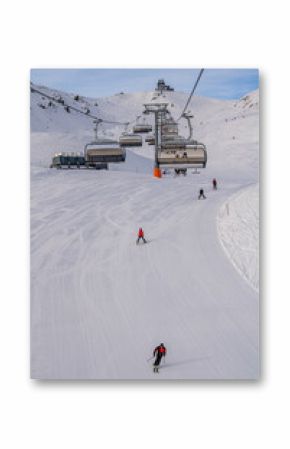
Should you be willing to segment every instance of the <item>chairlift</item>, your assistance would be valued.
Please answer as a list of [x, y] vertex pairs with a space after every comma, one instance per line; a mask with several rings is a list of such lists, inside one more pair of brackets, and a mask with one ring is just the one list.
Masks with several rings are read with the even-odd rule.
[[133, 128], [133, 132], [136, 133], [145, 133], [152, 132], [152, 125], [148, 123], [145, 122], [145, 117], [142, 124], [139, 122], [140, 116], [137, 117], [137, 122]]
[[99, 163], [120, 162], [124, 162], [126, 157], [126, 153], [125, 149], [120, 147], [118, 142], [110, 139], [99, 139], [96, 141], [86, 144], [84, 150], [85, 160], [89, 166]]
[[147, 145], [155, 145], [155, 135], [153, 134], [148, 135], [145, 139], [145, 142], [149, 144]]
[[193, 128], [192, 127], [191, 118], [192, 120], [194, 116], [192, 115], [190, 111], [186, 112], [184, 112], [181, 117], [185, 119], [187, 122], [189, 131], [189, 135], [187, 139], [189, 141], [193, 140], [192, 139]]
[[94, 122], [96, 125], [94, 129], [95, 131], [95, 140], [92, 142], [86, 144], [84, 150], [84, 155], [86, 162], [87, 166], [94, 166], [99, 163], [120, 162], [124, 162], [126, 158], [126, 150], [123, 148], [121, 148], [118, 142], [114, 140], [105, 138], [99, 138], [97, 134], [97, 129], [100, 122], [101, 124], [101, 120], [95, 120]]
[[157, 154], [157, 157], [159, 165], [167, 165], [181, 168], [190, 167], [205, 167], [207, 162], [207, 154], [205, 145], [192, 139], [192, 128], [190, 120], [193, 116], [189, 113], [184, 113], [183, 117], [187, 120], [190, 132], [188, 138], [183, 137], [178, 134], [178, 125], [169, 112], [169, 116], [165, 117], [161, 125], [161, 144]]
[[174, 145], [168, 145], [168, 144], [161, 146], [157, 153], [157, 159], [160, 166], [166, 165], [167, 166], [179, 167], [183, 168], [188, 167], [200, 167], [205, 168], [207, 161], [207, 153], [205, 145], [201, 143], [196, 144]]
[[[176, 148], [184, 149], [185, 145], [189, 143], [184, 137], [178, 135], [166, 134], [161, 136], [161, 148], [165, 150], [169, 149]], [[189, 142], [192, 143], [194, 142]]]
[[134, 133], [124, 132], [119, 138], [119, 143], [121, 147], [125, 147], [128, 146], [133, 147], [137, 147], [142, 146], [142, 136]]
[[133, 128], [133, 132], [136, 133], [145, 133], [152, 132], [152, 125], [144, 123], [142, 124], [136, 124]]
[[166, 123], [162, 125], [161, 132], [163, 134], [168, 134], [177, 135], [178, 133], [178, 127], [177, 123]]
[[177, 136], [178, 134], [178, 125], [176, 121], [173, 118], [169, 112], [168, 114], [168, 116], [164, 118], [161, 124], [161, 135], [168, 135]]

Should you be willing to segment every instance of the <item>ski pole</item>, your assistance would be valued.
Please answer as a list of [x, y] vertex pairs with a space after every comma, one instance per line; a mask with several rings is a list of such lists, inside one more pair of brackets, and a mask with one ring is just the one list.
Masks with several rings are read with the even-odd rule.
[[153, 359], [155, 357], [153, 356], [148, 359], [147, 358], [147, 362]]

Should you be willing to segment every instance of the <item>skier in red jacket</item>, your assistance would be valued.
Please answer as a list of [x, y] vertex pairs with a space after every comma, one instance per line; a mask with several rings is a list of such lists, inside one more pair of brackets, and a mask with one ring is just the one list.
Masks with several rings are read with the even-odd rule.
[[142, 228], [140, 227], [138, 231], [138, 237], [136, 243], [137, 245], [139, 242], [141, 238], [143, 241], [143, 243], [147, 243], [147, 242], [144, 237], [144, 232]]
[[159, 371], [158, 372], [159, 367], [162, 357], [165, 357], [167, 352], [166, 348], [162, 342], [160, 345], [155, 348], [152, 355], [156, 357], [153, 366], [153, 371], [158, 373]]

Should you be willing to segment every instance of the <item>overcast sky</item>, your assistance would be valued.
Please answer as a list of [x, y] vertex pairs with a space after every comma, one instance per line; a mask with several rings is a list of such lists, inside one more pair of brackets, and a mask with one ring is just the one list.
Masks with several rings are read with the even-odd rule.
[[[48, 87], [92, 97], [110, 96], [121, 91], [126, 92], [133, 92], [154, 90], [158, 79], [162, 78], [177, 91], [190, 92], [199, 72], [199, 69], [172, 69], [31, 69], [31, 81]], [[203, 74], [195, 94], [199, 95], [227, 99], [236, 99], [259, 87], [259, 73], [257, 69], [206, 69]]]

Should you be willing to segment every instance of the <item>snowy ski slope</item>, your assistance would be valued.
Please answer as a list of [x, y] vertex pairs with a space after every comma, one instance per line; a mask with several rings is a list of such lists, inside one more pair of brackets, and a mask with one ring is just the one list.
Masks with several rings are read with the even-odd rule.
[[[78, 152], [91, 137], [91, 121], [85, 117], [65, 112], [61, 105], [44, 109], [37, 105], [41, 100], [37, 94], [31, 94], [31, 305], [31, 377], [42, 379], [161, 379], [251, 379], [259, 377], [259, 311], [258, 294], [237, 271], [218, 240], [217, 217], [226, 201], [243, 189], [258, 182], [258, 93], [254, 92], [240, 101], [224, 101], [195, 97], [191, 109], [196, 118], [195, 137], [207, 145], [209, 164], [200, 174], [179, 178], [167, 176], [160, 180], [152, 177], [152, 149], [147, 147], [127, 152], [126, 164], [112, 166], [108, 172], [68, 170], [59, 171], [48, 169], [52, 152], [58, 150]], [[102, 117], [111, 120], [131, 120], [142, 112], [142, 103], [152, 100], [154, 93], [144, 93], [117, 95], [107, 99], [85, 99], [91, 108], [95, 108]], [[150, 357], [152, 349], [162, 341], [167, 347], [168, 353], [165, 364], [157, 375], [152, 372]], [[186, 94], [170, 91], [163, 100], [173, 104], [172, 111], [177, 117], [185, 102]], [[139, 226], [143, 227], [149, 245], [135, 246], [136, 233]], [[116, 136], [123, 130], [119, 126], [105, 126], [103, 132], [108, 136]], [[203, 185], [208, 200], [197, 201], [197, 192]], [[210, 182], [213, 176], [218, 177], [219, 191], [212, 192]], [[74, 97], [61, 93], [67, 103]], [[182, 133], [186, 136], [188, 131], [184, 124]]]
[[257, 184], [244, 189], [225, 202], [218, 212], [218, 234], [223, 246], [236, 268], [247, 281], [251, 284], [254, 289], [259, 290], [259, 190]]

